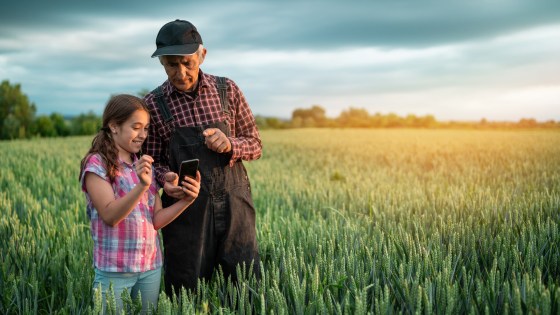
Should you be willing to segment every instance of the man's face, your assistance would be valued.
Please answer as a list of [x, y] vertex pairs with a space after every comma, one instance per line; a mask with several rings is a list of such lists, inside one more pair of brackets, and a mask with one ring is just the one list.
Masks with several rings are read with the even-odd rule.
[[169, 81], [179, 90], [186, 92], [192, 91], [196, 86], [198, 80], [199, 68], [203, 61], [206, 53], [206, 49], [203, 49], [202, 57], [195, 53], [195, 54], [183, 56], [162, 56], [161, 61], [167, 74]]

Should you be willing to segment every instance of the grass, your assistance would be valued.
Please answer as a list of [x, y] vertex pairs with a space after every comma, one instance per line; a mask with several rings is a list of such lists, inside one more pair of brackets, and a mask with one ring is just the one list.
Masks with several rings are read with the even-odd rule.
[[[171, 300], [161, 294], [158, 313], [253, 313], [296, 314], [329, 313], [348, 314], [385, 313], [560, 313], [560, 133], [556, 131], [480, 131], [400, 129], [305, 129], [301, 130], [266, 130], [262, 132], [264, 151], [261, 160], [245, 164], [249, 172], [257, 214], [257, 231], [264, 273], [261, 282], [244, 278], [235, 286], [217, 274], [211, 282], [201, 284], [197, 292], [184, 292], [179, 300]], [[79, 162], [89, 145], [91, 137], [0, 142], [0, 313], [96, 313], [102, 297], [92, 297], [91, 241], [84, 199], [78, 183]]]

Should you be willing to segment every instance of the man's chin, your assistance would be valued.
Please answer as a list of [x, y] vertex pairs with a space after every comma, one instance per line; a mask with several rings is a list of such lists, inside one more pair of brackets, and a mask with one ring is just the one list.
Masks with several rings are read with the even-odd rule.
[[183, 84], [179, 85], [178, 84], [174, 84], [175, 88], [176, 88], [181, 91], [186, 92], [191, 92], [193, 90], [192, 86], [188, 86]]

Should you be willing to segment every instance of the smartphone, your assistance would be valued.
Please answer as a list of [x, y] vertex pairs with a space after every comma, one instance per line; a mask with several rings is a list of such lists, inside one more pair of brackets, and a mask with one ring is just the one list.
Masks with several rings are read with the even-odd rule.
[[193, 159], [189, 160], [186, 160], [181, 162], [179, 175], [179, 186], [182, 180], [183, 181], [185, 176], [188, 176], [192, 178], [196, 178], [196, 174], [198, 169], [199, 161], [199, 159]]

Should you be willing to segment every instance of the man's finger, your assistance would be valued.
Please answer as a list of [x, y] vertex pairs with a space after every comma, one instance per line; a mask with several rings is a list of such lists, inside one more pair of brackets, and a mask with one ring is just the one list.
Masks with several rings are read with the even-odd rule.
[[178, 177], [179, 176], [175, 173], [173, 172], [169, 172], [164, 175], [165, 181], [170, 182], [171, 182], [175, 181]]
[[203, 135], [206, 137], [214, 135], [219, 129], [215, 128], [209, 128], [203, 131]]

